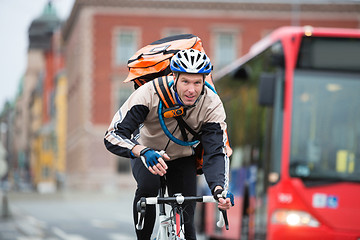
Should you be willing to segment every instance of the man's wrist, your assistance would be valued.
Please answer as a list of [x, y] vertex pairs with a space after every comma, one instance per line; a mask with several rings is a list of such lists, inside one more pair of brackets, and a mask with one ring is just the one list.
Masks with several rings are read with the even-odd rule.
[[223, 190], [223, 187], [219, 185], [215, 186], [215, 187], [212, 192], [213, 192], [213, 193], [219, 189]]
[[140, 151], [140, 156], [144, 156], [145, 153], [151, 150], [153, 150], [147, 147], [143, 149]]
[[131, 150], [132, 154], [136, 157], [140, 157], [140, 152], [147, 147], [140, 145], [135, 145]]

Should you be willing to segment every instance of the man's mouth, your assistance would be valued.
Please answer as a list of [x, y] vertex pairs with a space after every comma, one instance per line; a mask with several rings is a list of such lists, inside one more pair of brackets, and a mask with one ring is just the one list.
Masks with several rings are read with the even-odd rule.
[[196, 97], [194, 96], [186, 96], [185, 94], [185, 98], [190, 101], [191, 101]]

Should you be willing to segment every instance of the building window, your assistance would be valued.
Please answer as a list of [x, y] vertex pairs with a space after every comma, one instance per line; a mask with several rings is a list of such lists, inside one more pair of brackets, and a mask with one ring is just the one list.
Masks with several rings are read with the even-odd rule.
[[121, 31], [117, 31], [116, 36], [115, 59], [115, 63], [117, 66], [122, 65], [127, 65], [129, 58], [133, 56], [137, 50], [137, 32], [134, 30], [119, 30]]
[[232, 62], [236, 59], [237, 55], [236, 40], [236, 33], [230, 32], [218, 32], [215, 34], [215, 38], [214, 59], [214, 63], [216, 70]]

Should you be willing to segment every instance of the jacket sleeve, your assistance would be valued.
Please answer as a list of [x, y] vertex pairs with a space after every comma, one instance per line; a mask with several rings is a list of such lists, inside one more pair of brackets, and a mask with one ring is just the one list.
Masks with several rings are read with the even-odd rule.
[[145, 120], [149, 112], [149, 92], [145, 89], [149, 86], [144, 85], [134, 92], [119, 110], [115, 114], [109, 127], [105, 134], [104, 143], [107, 149], [116, 155], [131, 158], [131, 149], [137, 144], [136, 139], [136, 135], [140, 126]]
[[225, 112], [221, 101], [215, 108], [211, 110], [211, 114], [208, 118], [207, 122], [202, 125], [201, 132], [201, 142], [203, 146], [204, 150], [203, 161], [203, 171], [207, 182], [212, 192], [213, 192], [215, 187], [219, 185], [226, 189], [228, 188], [229, 163], [229, 159], [226, 153], [226, 146], [225, 146], [227, 139], [225, 117]]

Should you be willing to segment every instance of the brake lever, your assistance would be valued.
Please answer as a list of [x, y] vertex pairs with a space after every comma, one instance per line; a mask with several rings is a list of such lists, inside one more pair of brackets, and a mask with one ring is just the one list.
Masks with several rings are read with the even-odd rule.
[[229, 225], [227, 215], [227, 211], [225, 210], [220, 210], [223, 216], [223, 219], [225, 224], [226, 230], [229, 230]]
[[225, 226], [223, 225], [225, 225], [226, 230], [229, 230], [229, 226], [228, 221], [227, 214], [226, 210], [223, 210], [219, 209], [219, 210], [221, 213], [219, 221], [217, 223], [217, 227], [221, 228]]
[[[226, 230], [229, 230], [229, 225], [227, 215], [227, 211], [225, 210], [219, 209], [219, 210], [222, 214], [221, 213], [220, 218], [218, 222], [217, 221], [217, 225], [220, 229], [221, 228], [225, 225]], [[219, 198], [221, 197], [225, 199], [226, 193], [226, 191], [223, 191], [223, 193], [218, 195], [218, 199]]]
[[138, 225], [137, 223], [136, 228], [138, 230], [142, 230], [144, 225], [144, 221], [146, 209], [146, 198], [144, 197], [142, 197], [137, 203], [138, 220]]

